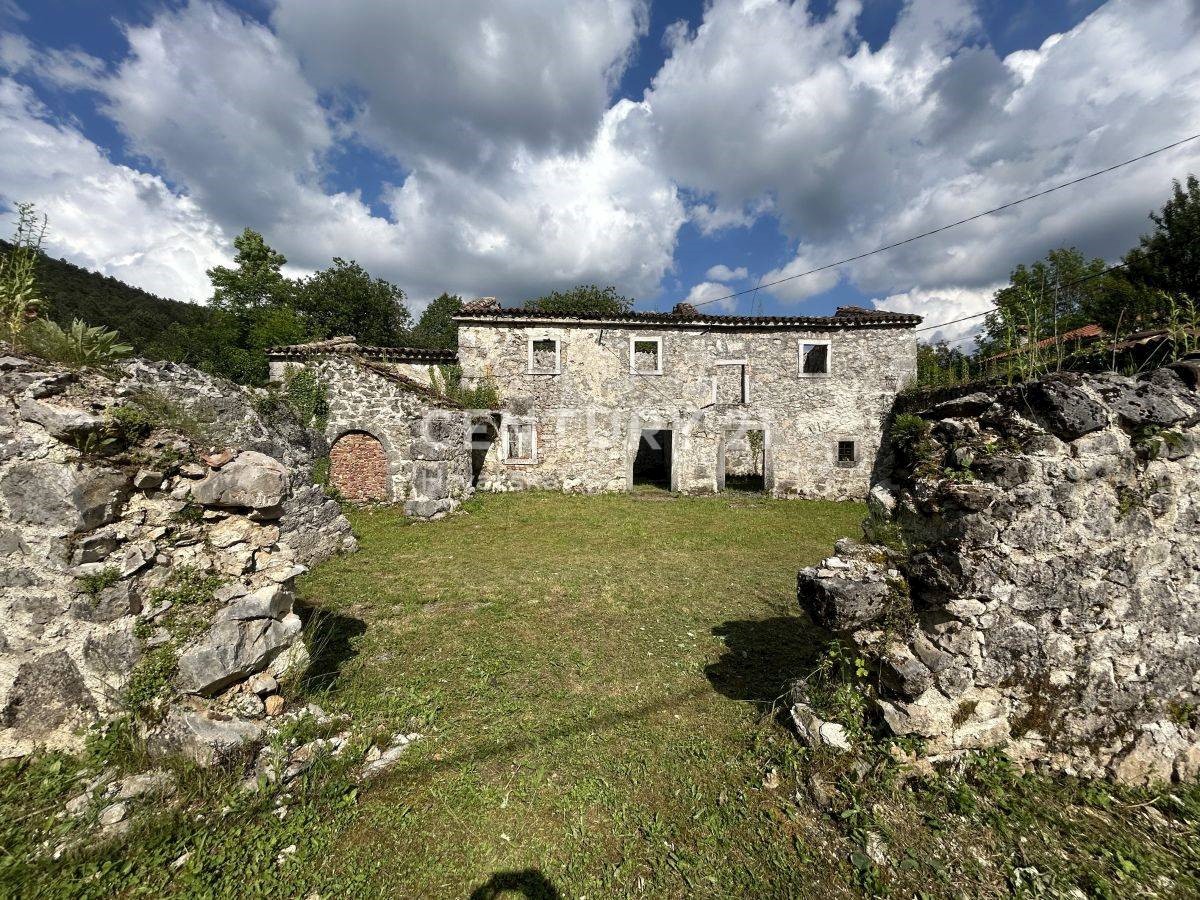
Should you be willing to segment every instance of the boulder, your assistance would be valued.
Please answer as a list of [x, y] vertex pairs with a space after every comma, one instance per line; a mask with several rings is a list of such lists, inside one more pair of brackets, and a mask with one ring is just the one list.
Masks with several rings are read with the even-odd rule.
[[0, 728], [12, 729], [27, 740], [49, 742], [59, 732], [67, 733], [89, 724], [97, 711], [97, 707], [75, 663], [65, 651], [56, 651], [22, 662], [19, 666], [3, 707], [0, 711]]
[[19, 415], [23, 420], [41, 425], [54, 439], [62, 441], [71, 439], [102, 429], [105, 424], [104, 420], [100, 417], [81, 409], [42, 402], [28, 397], [20, 404]]
[[176, 753], [184, 755], [203, 767], [208, 767], [226, 762], [245, 752], [263, 737], [263, 727], [253, 722], [221, 717], [179, 707], [173, 707], [164, 722], [148, 736], [147, 747], [152, 755], [160, 757]]
[[1084, 388], [1078, 375], [1061, 375], [1047, 378], [1029, 385], [1027, 396], [1032, 405], [1044, 418], [1050, 430], [1064, 441], [1072, 441], [1087, 434], [1105, 427], [1109, 424], [1109, 414], [1107, 408]]
[[289, 492], [289, 479], [286, 467], [276, 459], [255, 451], [247, 451], [238, 455], [236, 459], [190, 486], [190, 496], [201, 505], [225, 508], [249, 508], [255, 510], [268, 510], [280, 507]]
[[292, 607], [292, 598], [291, 591], [279, 584], [271, 583], [231, 602], [221, 609], [214, 618], [214, 622], [235, 621], [245, 621], [268, 618], [282, 618], [290, 612]]
[[296, 640], [301, 631], [301, 620], [293, 613], [282, 619], [255, 618], [247, 621], [231, 620], [216, 622], [198, 641], [181, 652], [178, 665], [178, 683], [183, 691], [211, 696], [230, 685], [264, 669]]
[[35, 460], [15, 463], [0, 481], [0, 495], [8, 506], [9, 518], [15, 522], [52, 528], [62, 528], [70, 532], [89, 531], [116, 520], [131, 492], [131, 485], [127, 475], [117, 471], [86, 466], [80, 468], [46, 460]]

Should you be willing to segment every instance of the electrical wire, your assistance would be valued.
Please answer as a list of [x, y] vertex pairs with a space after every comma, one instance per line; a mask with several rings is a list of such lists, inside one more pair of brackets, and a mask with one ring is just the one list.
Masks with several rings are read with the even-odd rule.
[[970, 216], [877, 248], [770, 282], [757, 284], [754, 289], [748, 289], [692, 304], [697, 307], [729, 300], [763, 288], [767, 288], [856, 261], [948, 230], [1005, 210], [1133, 164], [1196, 140], [1200, 138], [1199, 133], [1121, 162]]

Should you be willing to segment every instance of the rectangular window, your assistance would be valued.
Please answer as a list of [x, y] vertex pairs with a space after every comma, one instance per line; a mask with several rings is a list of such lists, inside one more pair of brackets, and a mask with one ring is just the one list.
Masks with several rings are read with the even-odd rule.
[[853, 466], [857, 460], [855, 441], [847, 440], [839, 440], [837, 443], [837, 464], [843, 466]]
[[805, 375], [824, 375], [830, 373], [830, 341], [807, 341], [800, 344], [799, 350], [800, 374]]
[[655, 375], [662, 374], [662, 338], [658, 337], [650, 338], [630, 338], [630, 374]]
[[556, 375], [561, 373], [561, 359], [560, 342], [554, 338], [536, 339], [530, 338], [528, 346], [528, 374], [547, 374]]
[[749, 374], [747, 362], [743, 360], [717, 361], [713, 381], [713, 404], [743, 405], [749, 402]]
[[513, 422], [507, 424], [505, 430], [505, 461], [509, 463], [522, 463], [526, 464], [536, 462], [536, 433], [534, 424], [530, 423]]

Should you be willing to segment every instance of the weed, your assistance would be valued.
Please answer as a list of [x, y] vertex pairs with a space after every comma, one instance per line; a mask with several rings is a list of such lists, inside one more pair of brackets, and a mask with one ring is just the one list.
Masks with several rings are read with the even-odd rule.
[[115, 566], [106, 566], [97, 572], [78, 576], [77, 582], [82, 592], [90, 597], [95, 598], [106, 589], [117, 583], [121, 577], [120, 569]]
[[213, 599], [213, 594], [223, 581], [218, 576], [205, 574], [192, 566], [176, 566], [170, 573], [165, 584], [153, 590], [150, 595], [152, 605], [158, 605], [168, 601], [179, 607], [197, 606]]
[[162, 707], [161, 700], [169, 693], [171, 681], [175, 673], [178, 660], [176, 649], [169, 643], [146, 651], [134, 667], [122, 693], [122, 706], [139, 719], [156, 720], [161, 717]]

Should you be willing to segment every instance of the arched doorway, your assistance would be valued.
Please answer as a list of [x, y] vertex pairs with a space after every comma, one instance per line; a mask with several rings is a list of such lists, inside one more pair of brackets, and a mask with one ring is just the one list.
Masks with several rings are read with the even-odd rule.
[[365, 432], [349, 432], [336, 439], [330, 450], [330, 481], [345, 499], [356, 502], [385, 502], [390, 500], [388, 463], [385, 451], [379, 440]]

